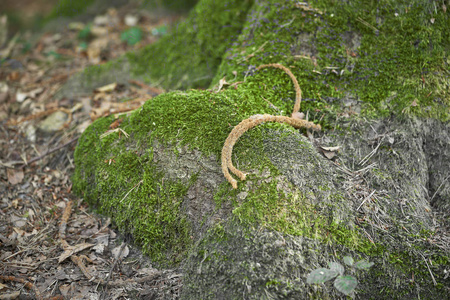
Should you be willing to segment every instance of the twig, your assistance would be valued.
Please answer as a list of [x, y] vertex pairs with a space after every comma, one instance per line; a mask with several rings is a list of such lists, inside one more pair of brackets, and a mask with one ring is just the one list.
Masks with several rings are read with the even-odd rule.
[[375, 32], [377, 32], [381, 31], [366, 21], [359, 17], [355, 18], [357, 19], [357, 21], [361, 22], [361, 23], [370, 28]]
[[377, 164], [378, 163], [373, 163], [361, 169], [354, 172], [356, 175], [360, 175], [365, 173], [371, 168], [375, 167]]
[[131, 191], [132, 191], [142, 183], [143, 183], [143, 180], [140, 180], [139, 182], [130, 189], [120, 201], [120, 203], [128, 196]]
[[445, 182], [446, 181], [450, 178], [450, 175], [448, 176], [444, 179], [440, 185], [436, 190], [432, 197], [431, 198], [429, 202], [431, 203], [434, 198], [442, 186]]
[[375, 244], [373, 240], [369, 234], [370, 233], [366, 233], [368, 232], [362, 227], [360, 227], [367, 236], [369, 240], [372, 244]]
[[[0, 165], [6, 167], [6, 168], [17, 169], [23, 168], [28, 165], [34, 162], [38, 161], [42, 159], [46, 156], [51, 154], [71, 144], [79, 139], [79, 137], [77, 137], [64, 144], [48, 150], [43, 154], [33, 158], [30, 160], [25, 162], [23, 161], [12, 161], [4, 163], [0, 161]], [[16, 165], [21, 165], [17, 167], [13, 166]]]
[[359, 166], [360, 164], [361, 166], [367, 163], [370, 158], [376, 153], [378, 149], [381, 145], [385, 137], [385, 135], [384, 134], [381, 140], [378, 144], [375, 149], [374, 149], [359, 162]]
[[376, 191], [375, 189], [370, 195], [366, 197], [358, 207], [356, 210], [357, 212], [365, 202], [369, 199], [370, 199], [370, 198]]
[[79, 139], [79, 137], [75, 137], [77, 138], [74, 138], [68, 142], [62, 145], [61, 145], [49, 150], [43, 154], [37, 157], [33, 158], [27, 162], [27, 163], [20, 167], [25, 167], [25, 166], [42, 159], [46, 156], [55, 152], [71, 144]]
[[165, 90], [161, 88], [157, 88], [152, 86], [150, 86], [137, 80], [129, 80], [130, 85], [131, 84], [134, 84], [142, 88], [151, 92], [159, 95], [160, 94], [165, 92]]
[[421, 255], [425, 262], [427, 266], [429, 272], [432, 278], [433, 283], [436, 287], [437, 283], [431, 270], [429, 266], [425, 257], [420, 253], [419, 254]]

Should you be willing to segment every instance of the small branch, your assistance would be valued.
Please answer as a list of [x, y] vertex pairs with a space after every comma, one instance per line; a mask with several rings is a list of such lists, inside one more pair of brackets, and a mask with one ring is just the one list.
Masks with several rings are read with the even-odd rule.
[[358, 163], [361, 167], [362, 166], [368, 162], [372, 156], [376, 154], [377, 151], [381, 145], [385, 137], [385, 135], [384, 134], [381, 140], [378, 144], [375, 149], [374, 149], [367, 155]]
[[437, 283], [431, 270], [429, 266], [425, 257], [420, 253], [419, 254], [421, 255], [425, 262], [429, 272], [432, 278], [433, 283], [436, 287]]
[[137, 184], [133, 186], [134, 187], [130, 189], [120, 201], [120, 203], [122, 203], [124, 199], [128, 196], [131, 191], [132, 191], [142, 183], [143, 183], [143, 180], [140, 180]]
[[370, 195], [366, 197], [358, 207], [356, 210], [357, 212], [365, 202], [371, 198], [369, 197], [373, 197], [372, 196], [376, 191], [375, 189]]
[[56, 147], [47, 151], [43, 154], [39, 156], [33, 158], [27, 162], [25, 163], [21, 162], [19, 162], [23, 164], [22, 165], [17, 168], [22, 168], [34, 162], [38, 161], [51, 154], [71, 144], [79, 139], [79, 137], [77, 137], [64, 144]]

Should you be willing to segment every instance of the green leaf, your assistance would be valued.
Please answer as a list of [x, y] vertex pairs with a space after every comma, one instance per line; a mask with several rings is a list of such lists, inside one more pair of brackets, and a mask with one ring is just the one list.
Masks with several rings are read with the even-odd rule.
[[51, 56], [57, 59], [61, 58], [61, 55], [58, 53], [52, 50], [52, 51], [47, 52], [46, 55], [46, 56], [50, 57]]
[[359, 261], [355, 264], [355, 267], [358, 269], [368, 269], [375, 264], [373, 262], [369, 262], [365, 260], [361, 260]]
[[166, 25], [163, 25], [152, 29], [152, 31], [151, 31], [153, 35], [162, 35], [160, 36], [167, 34], [167, 32], [168, 30]]
[[31, 48], [31, 43], [29, 42], [25, 42], [23, 43], [23, 47], [21, 51], [23, 53], [24, 53], [28, 52]]
[[344, 256], [343, 260], [346, 265], [351, 266], [354, 264], [354, 261], [352, 257], [348, 256]]
[[310, 284], [319, 283], [323, 283], [327, 281], [332, 279], [338, 275], [337, 271], [324, 268], [320, 268], [315, 270], [314, 270], [308, 275], [307, 279], [307, 283]]
[[85, 51], [86, 49], [87, 51], [88, 45], [86, 42], [81, 42], [79, 45], [79, 49], [80, 48]]
[[78, 34], [78, 38], [81, 39], [86, 39], [90, 36], [91, 30], [90, 25], [88, 25], [84, 27]]
[[345, 295], [349, 295], [353, 292], [356, 287], [358, 282], [357, 281], [355, 277], [351, 276], [341, 276], [337, 277], [334, 283], [334, 287], [339, 291], [345, 294]]
[[340, 263], [336, 262], [329, 262], [328, 265], [330, 269], [335, 271], [339, 273], [341, 275], [343, 275], [345, 270], [343, 266]]
[[121, 39], [122, 41], [126, 41], [128, 45], [134, 45], [139, 42], [142, 38], [142, 30], [138, 27], [133, 27], [121, 33]]

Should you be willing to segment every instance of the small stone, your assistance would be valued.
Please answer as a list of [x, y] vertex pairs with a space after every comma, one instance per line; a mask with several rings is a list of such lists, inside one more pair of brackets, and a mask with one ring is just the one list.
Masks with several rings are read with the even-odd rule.
[[105, 26], [107, 25], [109, 20], [108, 16], [104, 15], [99, 15], [94, 18], [94, 24], [98, 26]]
[[135, 15], [127, 14], [124, 19], [124, 23], [128, 26], [132, 27], [137, 25], [139, 20], [139, 17]]
[[36, 129], [33, 125], [29, 124], [25, 129], [25, 135], [28, 140], [33, 143], [36, 142]]
[[248, 195], [248, 193], [246, 192], [242, 192], [238, 194], [237, 197], [238, 199], [242, 201], [245, 200]]
[[49, 116], [39, 124], [39, 129], [47, 133], [50, 133], [55, 132], [61, 129], [67, 120], [69, 116], [65, 113], [61, 111], [57, 111], [55, 112]]
[[19, 228], [22, 227], [26, 225], [26, 219], [21, 217], [18, 217], [14, 215], [11, 215], [11, 222], [14, 224], [12, 225]]

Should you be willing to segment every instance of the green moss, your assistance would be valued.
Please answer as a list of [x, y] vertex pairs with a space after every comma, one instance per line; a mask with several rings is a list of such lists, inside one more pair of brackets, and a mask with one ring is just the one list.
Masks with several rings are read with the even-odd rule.
[[71, 17], [79, 15], [83, 13], [87, 7], [93, 3], [94, 3], [94, 0], [79, 0], [75, 1], [69, 0], [60, 0], [53, 10], [52, 11], [49, 16], [48, 19], [50, 19], [63, 16], [66, 17]]
[[[163, 180], [164, 173], [158, 171], [152, 162], [152, 144], [154, 140], [167, 144], [179, 141], [201, 151], [206, 155], [213, 154], [219, 158], [223, 143], [232, 127], [242, 119], [263, 109], [267, 104], [254, 97], [245, 97], [241, 90], [230, 89], [216, 94], [209, 91], [199, 91], [193, 90], [186, 93], [176, 92], [164, 94], [146, 102], [143, 107], [124, 119], [120, 127], [124, 131], [132, 134], [134, 143], [130, 145], [123, 135], [114, 133], [100, 139], [101, 135], [106, 132], [113, 121], [113, 117], [99, 119], [86, 130], [80, 139], [75, 155], [76, 172], [73, 178], [75, 191], [84, 194], [85, 199], [96, 206], [101, 213], [112, 216], [120, 229], [133, 234], [137, 243], [143, 246], [145, 252], [159, 262], [178, 262], [183, 253], [188, 247], [189, 225], [178, 211], [181, 199], [188, 187], [178, 182]], [[236, 146], [236, 153], [244, 158], [250, 164], [257, 165], [257, 156], [263, 153], [248, 150], [262, 143], [260, 130], [252, 130]], [[180, 257], [171, 257], [172, 253], [180, 253]]]
[[[150, 256], [164, 264], [175, 264], [181, 260], [189, 248], [190, 225], [179, 211], [180, 201], [190, 185], [163, 180], [164, 174], [152, 164], [152, 142], [156, 140], [165, 144], [180, 143], [199, 150], [206, 156], [213, 154], [219, 160], [223, 143], [233, 127], [243, 119], [257, 113], [288, 114], [292, 109], [295, 94], [290, 78], [278, 69], [268, 69], [254, 73], [249, 67], [271, 62], [280, 62], [289, 66], [300, 81], [303, 93], [302, 111], [310, 111], [309, 119], [328, 127], [342, 109], [338, 100], [353, 92], [363, 103], [363, 115], [385, 115], [389, 112], [429, 115], [445, 119], [445, 115], [437, 112], [441, 104], [447, 107], [448, 103], [424, 99], [424, 91], [412, 78], [420, 73], [417, 65], [423, 59], [431, 59], [430, 68], [439, 72], [441, 55], [429, 57], [434, 52], [427, 48], [417, 50], [402, 41], [393, 40], [387, 33], [399, 38], [386, 24], [395, 25], [402, 29], [402, 22], [392, 21], [388, 13], [377, 34], [364, 35], [357, 57], [349, 57], [340, 35], [344, 31], [366, 32], [367, 28], [357, 17], [376, 23], [374, 4], [370, 4], [354, 17], [349, 16], [349, 4], [337, 2], [329, 7], [326, 15], [318, 16], [311, 13], [291, 13], [297, 10], [292, 2], [269, 1], [273, 6], [255, 5], [253, 13], [275, 21], [255, 24], [251, 16], [237, 45], [228, 51], [219, 71], [215, 72], [224, 48], [218, 48], [217, 54], [213, 52], [219, 41], [210, 42], [213, 31], [202, 32], [196, 43], [191, 42], [197, 36], [188, 25], [181, 25], [178, 33], [171, 37], [175, 41], [171, 45], [169, 37], [142, 55], [128, 55], [130, 61], [147, 67], [146, 60], [154, 60], [156, 68], [148, 70], [150, 77], [166, 79], [164, 85], [179, 87], [196, 85], [193, 79], [216, 74], [213, 84], [224, 76], [232, 83], [244, 81], [231, 88], [224, 87], [220, 92], [193, 90], [163, 94], [146, 102], [144, 106], [122, 122], [121, 128], [133, 135], [134, 145], [113, 134], [100, 141], [99, 136], [107, 130], [113, 118], [99, 119], [83, 134], [75, 155], [76, 171], [74, 179], [74, 189], [83, 193], [86, 200], [97, 205], [102, 213], [111, 215], [122, 230], [132, 233], [136, 240]], [[260, 175], [250, 175], [248, 182], [239, 182], [239, 190], [232, 190], [227, 182], [216, 191], [215, 198], [217, 205], [232, 198], [234, 221], [249, 228], [266, 228], [285, 235], [302, 236], [331, 247], [379, 258], [388, 250], [393, 254], [387, 258], [403, 274], [414, 272], [426, 278], [427, 266], [422, 264], [415, 266], [407, 264], [418, 254], [396, 252], [384, 245], [371, 243], [354, 229], [324, 217], [324, 213], [308, 202], [308, 195], [299, 193], [285, 194], [277, 189], [277, 170], [262, 152], [263, 137], [268, 129], [293, 129], [279, 124], [267, 124], [250, 131], [241, 138], [235, 148], [234, 155], [243, 169], [258, 170], [269, 169], [272, 177], [270, 181], [263, 181]], [[306, 60], [295, 60], [290, 53], [297, 31], [312, 32], [318, 27], [323, 28], [317, 32], [318, 66]], [[198, 21], [202, 28], [206, 28], [211, 20], [198, 20], [202, 14], [209, 11], [205, 0], [190, 16], [191, 22]], [[221, 223], [214, 228], [214, 242], [220, 243], [230, 238]], [[402, 63], [413, 64], [401, 79], [393, 75]], [[205, 254], [205, 263], [214, 259], [226, 261], [229, 257], [223, 253]], [[334, 203], [327, 208], [331, 211], [344, 201], [341, 194], [330, 195]], [[405, 111], [403, 106], [417, 96], [420, 105]], [[234, 33], [239, 31], [243, 17], [239, 14], [233, 22]], [[330, 65], [345, 71], [339, 76], [327, 70]], [[432, 257], [435, 262], [442, 265], [448, 264], [448, 258]], [[414, 9], [401, 18], [420, 16], [420, 12]], [[387, 50], [379, 43], [394, 43], [396, 50]], [[233, 9], [251, 2], [229, 2]], [[233, 34], [227, 31], [219, 39], [221, 44]], [[242, 202], [235, 200], [242, 191], [248, 194]], [[328, 186], [322, 184], [317, 186], [320, 193], [329, 190]], [[394, 55], [395, 61], [385, 64], [386, 56]], [[179, 47], [180, 43], [193, 44], [192, 49]], [[319, 9], [325, 2], [314, 2]], [[207, 85], [209, 78], [197, 85]], [[427, 111], [422, 107], [429, 104], [431, 108]], [[289, 42], [279, 44], [276, 39]], [[186, 65], [175, 65], [182, 60]], [[217, 22], [224, 25], [228, 19]], [[417, 30], [426, 32], [426, 26]], [[445, 18], [440, 13], [435, 18]], [[171, 56], [165, 61], [165, 53]], [[137, 74], [145, 71], [136, 69]], [[279, 26], [291, 22], [289, 26]]]
[[145, 74], [148, 78], [158, 82], [166, 88], [174, 89], [192, 87], [204, 87], [208, 86], [215, 74], [217, 69], [221, 62], [222, 56], [226, 49], [238, 36], [244, 21], [247, 12], [253, 1], [249, 0], [226, 0], [224, 1], [200, 1], [191, 11], [186, 21], [175, 26], [170, 35], [165, 36], [158, 42], [147, 47], [136, 53], [131, 53], [127, 55], [133, 66], [133, 73], [138, 76]]
[[166, 8], [172, 11], [185, 11], [190, 9], [199, 1], [197, 0], [145, 0], [144, 3], [151, 8], [155, 8], [162, 7]]
[[121, 57], [115, 60], [111, 60], [103, 64], [99, 65], [92, 65], [85, 68], [82, 73], [85, 81], [88, 82], [93, 81], [98, 78], [102, 76], [106, 73], [113, 71], [115, 72], [118, 71], [121, 66], [125, 63], [125, 57]]
[[[100, 135], [106, 131], [113, 119], [109, 117], [97, 121], [85, 131], [75, 152], [75, 162], [78, 167], [73, 178], [75, 192], [83, 194], [86, 200], [95, 205], [99, 212], [113, 217], [115, 222], [121, 231], [132, 234], [136, 243], [142, 246], [145, 253], [149, 254], [151, 258], [163, 265], [170, 265], [179, 263], [190, 244], [190, 226], [185, 217], [181, 216], [179, 207], [184, 196], [191, 183], [197, 179], [193, 175], [188, 185], [168, 180], [163, 180], [164, 175], [152, 162], [152, 151], [139, 152], [137, 146], [136, 151], [130, 151], [130, 146], [123, 136], [119, 138], [117, 132], [100, 139]], [[111, 152], [111, 145], [115, 146], [115, 152]]]
[[[234, 78], [233, 72], [237, 72], [237, 80], [252, 80], [247, 72], [251, 71], [251, 67], [270, 62], [281, 63], [290, 67], [298, 79], [303, 92], [303, 97], [311, 100], [302, 104], [304, 111], [328, 108], [323, 113], [333, 112], [337, 115], [341, 110], [341, 102], [328, 102], [333, 98], [344, 98], [350, 95], [362, 101], [362, 116], [383, 117], [393, 113], [397, 115], [413, 115], [425, 117], [434, 117], [444, 121], [449, 119], [448, 73], [444, 70], [448, 69], [450, 50], [450, 40], [447, 33], [448, 16], [439, 6], [423, 1], [329, 1], [319, 0], [310, 2], [311, 6], [327, 13], [321, 14], [303, 11], [295, 7], [296, 3], [272, 0], [258, 6], [252, 12], [253, 17], [245, 26], [236, 46], [229, 50], [218, 71], [213, 84], [223, 77]], [[267, 90], [285, 91], [281, 98], [293, 98], [293, 92], [279, 76], [274, 75], [277, 71], [266, 70], [270, 76], [258, 75], [258, 81], [263, 76]], [[309, 59], [296, 59], [294, 55], [303, 53], [309, 45], [316, 59], [316, 66]], [[296, 40], [303, 34], [310, 40]], [[360, 48], [352, 46], [359, 38]]]

